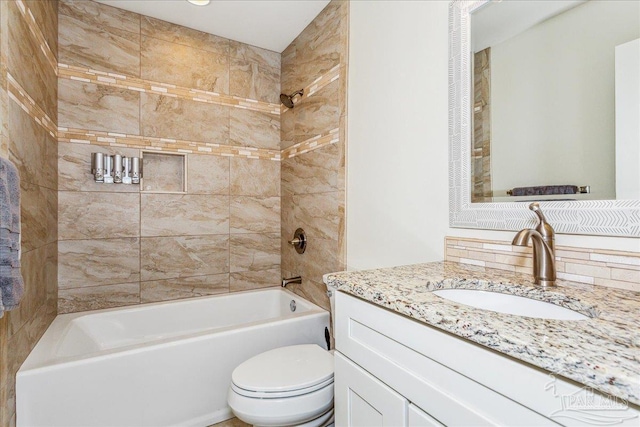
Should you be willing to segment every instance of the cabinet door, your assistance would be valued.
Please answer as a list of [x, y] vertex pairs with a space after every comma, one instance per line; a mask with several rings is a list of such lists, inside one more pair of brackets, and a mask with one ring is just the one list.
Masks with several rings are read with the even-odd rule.
[[335, 414], [336, 426], [353, 427], [372, 427], [385, 426], [402, 427], [407, 425], [407, 400], [345, 357], [338, 352], [335, 352]]
[[441, 423], [419, 408], [412, 404], [410, 404], [408, 410], [408, 427], [445, 427]]

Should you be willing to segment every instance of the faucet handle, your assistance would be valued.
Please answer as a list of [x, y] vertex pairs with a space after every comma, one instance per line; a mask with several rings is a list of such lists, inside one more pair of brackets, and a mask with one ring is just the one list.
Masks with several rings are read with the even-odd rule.
[[553, 228], [548, 222], [538, 202], [534, 202], [529, 205], [529, 209], [535, 213], [538, 218], [539, 222], [535, 229], [535, 230], [539, 232], [540, 234], [547, 243], [552, 250], [554, 249], [555, 232]]

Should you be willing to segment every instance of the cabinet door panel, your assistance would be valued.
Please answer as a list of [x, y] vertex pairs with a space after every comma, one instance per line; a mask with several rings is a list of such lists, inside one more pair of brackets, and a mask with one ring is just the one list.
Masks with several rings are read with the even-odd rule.
[[419, 408], [412, 404], [410, 404], [408, 410], [408, 427], [444, 427], [443, 425], [428, 414], [423, 411]]
[[340, 354], [335, 352], [335, 408], [336, 426], [355, 427], [399, 427], [406, 426], [407, 400], [381, 382]]
[[[553, 421], [472, 379], [452, 369], [447, 364], [430, 357], [433, 350], [440, 351], [460, 342], [411, 320], [388, 312], [349, 296], [338, 293], [336, 303], [336, 348], [342, 353], [386, 384], [399, 392], [445, 425], [456, 426], [489, 426], [494, 425], [535, 426], [558, 425]], [[483, 368], [501, 373], [502, 358], [494, 357]], [[451, 347], [450, 356], [455, 357], [455, 349]], [[467, 363], [474, 363], [471, 358]]]

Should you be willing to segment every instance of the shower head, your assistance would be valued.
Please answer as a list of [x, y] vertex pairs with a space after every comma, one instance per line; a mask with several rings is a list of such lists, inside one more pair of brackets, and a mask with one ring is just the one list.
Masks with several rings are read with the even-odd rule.
[[290, 108], [290, 109], [294, 107], [294, 103], [293, 101], [294, 97], [298, 95], [302, 96], [304, 94], [304, 90], [302, 89], [297, 91], [290, 95], [282, 94], [280, 96], [280, 100], [285, 107]]

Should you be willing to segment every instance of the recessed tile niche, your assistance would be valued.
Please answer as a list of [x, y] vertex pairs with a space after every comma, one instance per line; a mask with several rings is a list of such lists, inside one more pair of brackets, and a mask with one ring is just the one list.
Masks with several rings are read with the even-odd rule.
[[184, 193], [187, 191], [186, 184], [186, 166], [187, 158], [185, 154], [148, 152], [142, 151], [142, 171], [141, 188], [143, 192], [164, 193]]

